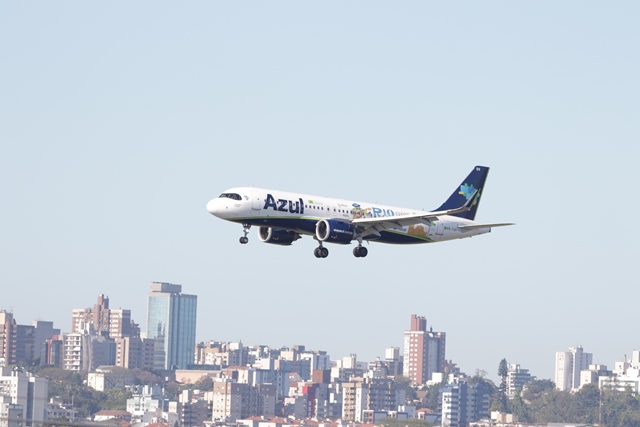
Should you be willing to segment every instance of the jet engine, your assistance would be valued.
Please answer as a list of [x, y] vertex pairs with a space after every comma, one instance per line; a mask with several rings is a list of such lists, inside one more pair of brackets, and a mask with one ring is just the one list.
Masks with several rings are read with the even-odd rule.
[[298, 240], [301, 236], [297, 233], [292, 231], [281, 229], [276, 229], [269, 227], [259, 227], [258, 234], [259, 238], [262, 242], [279, 245], [291, 245], [293, 241]]
[[328, 219], [324, 219], [316, 222], [316, 236], [319, 241], [326, 242], [344, 244], [349, 244], [356, 236], [355, 228], [350, 224], [341, 221]]

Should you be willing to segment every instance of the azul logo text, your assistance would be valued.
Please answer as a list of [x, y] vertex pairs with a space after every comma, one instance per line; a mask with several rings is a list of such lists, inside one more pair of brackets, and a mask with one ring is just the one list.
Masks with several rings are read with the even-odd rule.
[[294, 213], [304, 214], [304, 206], [302, 198], [301, 198], [294, 202], [290, 200], [284, 199], [275, 199], [271, 194], [267, 194], [267, 197], [263, 209], [273, 209], [274, 211]]

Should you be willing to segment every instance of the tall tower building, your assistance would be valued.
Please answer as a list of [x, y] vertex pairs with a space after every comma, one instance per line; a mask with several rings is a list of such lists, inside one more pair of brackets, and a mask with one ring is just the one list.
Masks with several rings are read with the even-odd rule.
[[87, 324], [91, 324], [96, 334], [106, 336], [112, 338], [135, 337], [139, 337], [139, 327], [131, 320], [131, 311], [127, 309], [109, 309], [109, 298], [101, 293], [96, 303], [93, 308], [73, 309], [72, 314], [72, 333], [80, 332]]
[[16, 363], [17, 332], [17, 325], [13, 317], [13, 314], [0, 309], [0, 366], [3, 366]]
[[182, 294], [182, 285], [159, 282], [152, 282], [148, 296], [147, 331], [147, 338], [155, 340], [153, 369], [185, 369], [189, 365], [194, 363], [194, 352], [196, 336], [197, 295]]
[[412, 314], [411, 317], [411, 329], [404, 332], [404, 352], [403, 375], [410, 378], [412, 384], [424, 384], [431, 379], [433, 372], [444, 372], [446, 335], [444, 332], [433, 332], [431, 328], [428, 332], [426, 318]]
[[587, 370], [592, 363], [592, 354], [584, 352], [582, 346], [572, 347], [566, 352], [556, 352], [555, 381], [557, 390], [574, 390], [580, 388], [580, 374], [582, 370]]

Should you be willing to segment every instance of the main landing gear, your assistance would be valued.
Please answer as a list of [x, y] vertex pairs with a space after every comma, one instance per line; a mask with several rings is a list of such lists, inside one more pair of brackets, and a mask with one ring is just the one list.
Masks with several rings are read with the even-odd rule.
[[[352, 250], [355, 257], [366, 257], [368, 253], [368, 249], [360, 244]], [[329, 253], [328, 249], [322, 246], [322, 243], [319, 244], [321, 245], [314, 250], [314, 254], [316, 258], [326, 258]]]
[[321, 245], [314, 250], [314, 254], [316, 258], [325, 258], [327, 257], [329, 253], [328, 249], [322, 246], [322, 243], [319, 244]]
[[362, 246], [363, 241], [362, 237], [359, 233], [356, 238], [358, 242], [358, 246], [353, 249], [353, 255], [356, 257], [365, 257], [367, 256], [368, 252], [367, 248]]
[[366, 247], [361, 246], [361, 244], [358, 245], [358, 246], [353, 249], [353, 255], [356, 257], [366, 257], [368, 253], [368, 251]]
[[249, 240], [247, 236], [251, 227], [251, 226], [252, 225], [244, 223], [246, 224], [243, 224], [243, 230], [244, 236], [239, 238], [239, 240], [241, 244], [247, 244]]

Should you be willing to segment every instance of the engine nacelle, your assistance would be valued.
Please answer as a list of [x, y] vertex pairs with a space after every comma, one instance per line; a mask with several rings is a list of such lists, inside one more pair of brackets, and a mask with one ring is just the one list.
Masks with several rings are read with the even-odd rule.
[[317, 222], [316, 227], [316, 236], [319, 241], [326, 242], [343, 244], [347, 244], [357, 237], [354, 227], [350, 224], [336, 220], [324, 219]]
[[259, 227], [258, 233], [259, 239], [263, 242], [272, 244], [283, 245], [291, 245], [293, 241], [298, 240], [301, 236], [297, 233], [292, 231], [280, 229], [274, 229], [270, 227]]

